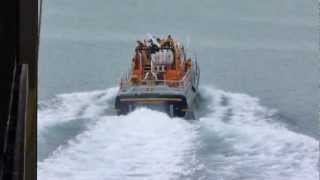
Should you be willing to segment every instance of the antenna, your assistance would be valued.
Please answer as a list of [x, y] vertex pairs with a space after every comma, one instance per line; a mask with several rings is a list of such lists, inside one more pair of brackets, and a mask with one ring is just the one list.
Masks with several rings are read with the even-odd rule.
[[190, 35], [187, 35], [186, 40], [186, 48], [189, 49], [190, 47], [190, 40], [191, 42], [190, 38], [191, 40]]

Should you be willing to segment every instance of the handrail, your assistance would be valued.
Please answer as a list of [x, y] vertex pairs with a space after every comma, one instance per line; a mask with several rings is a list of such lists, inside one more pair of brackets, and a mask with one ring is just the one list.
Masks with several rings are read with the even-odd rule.
[[135, 84], [130, 82], [129, 76], [128, 72], [123, 73], [123, 74], [120, 80], [120, 89], [123, 88], [130, 86], [139, 86], [143, 85], [150, 86], [149, 83], [154, 84], [157, 86], [163, 86], [163, 85], [167, 86], [170, 84], [174, 84], [177, 86], [171, 86], [169, 87], [175, 88], [184, 89], [188, 83], [192, 73], [190, 72], [193, 70], [188, 70], [185, 74], [183, 78], [180, 80], [140, 80], [139, 83]]

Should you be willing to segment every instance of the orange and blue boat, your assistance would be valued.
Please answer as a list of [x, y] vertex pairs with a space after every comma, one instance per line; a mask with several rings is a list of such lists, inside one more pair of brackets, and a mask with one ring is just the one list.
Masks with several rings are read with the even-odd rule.
[[165, 112], [172, 117], [194, 117], [194, 110], [195, 100], [198, 94], [198, 90], [200, 75], [200, 70], [195, 56], [193, 55], [189, 57], [188, 56], [183, 45], [169, 35], [168, 37], [162, 38], [151, 37], [142, 41], [137, 41], [137, 45], [134, 52], [134, 56], [129, 71], [124, 73], [120, 80], [120, 87], [115, 100], [115, 107], [119, 115], [127, 114], [139, 107], [145, 107]]

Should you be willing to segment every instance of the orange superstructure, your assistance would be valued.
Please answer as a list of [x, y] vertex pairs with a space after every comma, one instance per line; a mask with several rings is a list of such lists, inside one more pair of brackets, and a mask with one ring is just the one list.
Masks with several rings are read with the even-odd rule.
[[[135, 53], [132, 62], [130, 78], [130, 82], [138, 85], [147, 83], [151, 81], [166, 82], [170, 84], [171, 81], [178, 81], [182, 79], [185, 75], [188, 70], [192, 67], [191, 59], [187, 60], [185, 57], [184, 47], [178, 43], [169, 35], [167, 38], [161, 39], [152, 39], [148, 41], [140, 42], [142, 41], [136, 41], [139, 43], [135, 49]], [[176, 84], [172, 83], [171, 85], [173, 86]]]

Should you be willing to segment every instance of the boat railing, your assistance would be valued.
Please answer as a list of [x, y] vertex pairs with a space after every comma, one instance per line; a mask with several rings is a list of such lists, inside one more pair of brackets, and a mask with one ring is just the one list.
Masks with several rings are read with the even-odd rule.
[[193, 70], [191, 69], [187, 71], [184, 76], [181, 80], [140, 80], [137, 82], [131, 82], [130, 77], [130, 71], [125, 72], [120, 80], [120, 89], [125, 89], [129, 87], [145, 87], [146, 89], [150, 89], [153, 87], [167, 87], [172, 88], [178, 90], [183, 90], [187, 88], [191, 85], [193, 72], [192, 74], [191, 71]]

